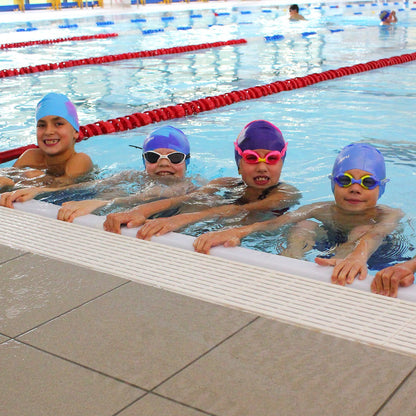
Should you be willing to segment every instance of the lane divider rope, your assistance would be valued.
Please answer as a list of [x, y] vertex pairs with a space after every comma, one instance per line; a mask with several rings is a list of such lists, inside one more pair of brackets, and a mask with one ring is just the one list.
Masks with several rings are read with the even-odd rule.
[[72, 41], [80, 41], [96, 39], [102, 39], [116, 37], [119, 35], [116, 33], [110, 33], [108, 34], [101, 34], [93, 35], [77, 36], [65, 38], [39, 40], [14, 43], [1, 44], [0, 49], [6, 49], [26, 47], [31, 46], [38, 45], [42, 45]]
[[[237, 90], [216, 96], [211, 96], [179, 104], [146, 111], [142, 113], [136, 113], [125, 116], [97, 122], [80, 127], [79, 141], [95, 136], [134, 129], [150, 124], [193, 115], [225, 106], [242, 101], [260, 98], [264, 96], [301, 88], [325, 81], [385, 67], [416, 61], [416, 52], [380, 59], [332, 70], [315, 73], [282, 81], [278, 81], [241, 90]], [[18, 157], [28, 146], [0, 152], [0, 164]], [[35, 145], [28, 145], [35, 148]]]
[[8, 69], [0, 70], [0, 78], [3, 78], [34, 73], [47, 71], [84, 65], [98, 65], [111, 62], [130, 59], [144, 58], [171, 54], [175, 54], [225, 46], [243, 44], [248, 42], [244, 39], [235, 39], [237, 40], [222, 41], [192, 45], [181, 46], [168, 48], [164, 48], [153, 50], [135, 52], [131, 52], [115, 55], [109, 55], [98, 57], [93, 57], [74, 60], [65, 61], [58, 63], [54, 63], [31, 66], [14, 69]]

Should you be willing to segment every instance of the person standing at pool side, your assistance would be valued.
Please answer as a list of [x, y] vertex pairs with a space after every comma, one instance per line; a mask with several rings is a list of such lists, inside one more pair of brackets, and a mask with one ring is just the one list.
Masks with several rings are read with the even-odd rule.
[[383, 295], [393, 297], [397, 297], [398, 289], [400, 287], [407, 287], [412, 285], [415, 281], [416, 263], [416, 256], [413, 259], [400, 263], [394, 265], [381, 270], [378, 272], [372, 282], [371, 287], [372, 292]]
[[293, 21], [306, 20], [303, 15], [299, 14], [299, 8], [297, 4], [292, 4], [289, 8], [289, 20]]
[[[320, 265], [333, 266], [332, 282], [340, 285], [351, 284], [357, 276], [363, 280], [367, 274], [367, 261], [380, 245], [385, 237], [395, 229], [403, 215], [401, 210], [376, 204], [384, 192], [387, 181], [383, 156], [376, 148], [368, 144], [358, 143], [346, 146], [339, 154], [335, 161], [332, 173], [330, 177], [335, 200], [308, 204], [274, 219], [241, 227], [203, 234], [194, 241], [195, 251], [208, 254], [211, 248], [218, 245], [233, 246], [240, 244], [241, 239], [254, 232], [276, 229], [288, 224], [294, 224], [293, 234], [289, 235], [287, 253], [292, 257], [301, 258], [306, 251], [312, 249], [321, 235], [331, 244], [336, 244], [335, 257], [327, 259], [318, 257], [314, 260]], [[318, 223], [309, 219], [316, 219]]]
[[[277, 216], [298, 202], [300, 195], [299, 191], [293, 186], [280, 182], [280, 177], [287, 149], [287, 145], [280, 130], [270, 122], [263, 120], [255, 120], [244, 127], [234, 144], [237, 167], [241, 178], [217, 178], [198, 190], [185, 196], [158, 201], [143, 205], [124, 213], [109, 214], [104, 224], [104, 229], [111, 232], [120, 233], [120, 227], [124, 224], [130, 227], [144, 226], [137, 232], [137, 237], [143, 239], [149, 239], [154, 235], [161, 235], [204, 219], [232, 217], [258, 211], [272, 212]], [[163, 218], [145, 221], [152, 215], [160, 211], [181, 205], [184, 201], [192, 202], [192, 198], [197, 198], [204, 194], [213, 194], [218, 191], [235, 192], [236, 188], [242, 191], [233, 203], [224, 204], [197, 211], [183, 213], [167, 218]], [[199, 204], [193, 204], [191, 208], [198, 208]]]
[[389, 25], [392, 23], [396, 23], [398, 20], [396, 16], [396, 12], [394, 11], [384, 10], [380, 12], [379, 16], [381, 25]]
[[[76, 109], [72, 102], [64, 94], [50, 93], [42, 98], [36, 107], [37, 137], [38, 148], [26, 150], [15, 162], [12, 169], [4, 169], [2, 173], [7, 176], [0, 176], [0, 188], [14, 186], [16, 181], [7, 175], [14, 177], [18, 172], [23, 180], [28, 180], [24, 183], [36, 184], [48, 187], [64, 186], [75, 182], [76, 179], [90, 172], [93, 166], [89, 155], [75, 152], [75, 144], [79, 135], [79, 124]], [[23, 171], [16, 172], [18, 168]]]

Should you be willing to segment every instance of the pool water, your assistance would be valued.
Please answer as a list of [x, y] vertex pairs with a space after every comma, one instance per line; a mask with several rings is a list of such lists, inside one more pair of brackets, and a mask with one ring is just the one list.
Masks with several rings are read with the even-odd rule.
[[[302, 22], [288, 22], [287, 7], [249, 7], [213, 9], [172, 13], [125, 14], [68, 20], [44, 20], [28, 23], [0, 23], [0, 43], [57, 38], [103, 33], [118, 33], [119, 37], [81, 42], [72, 42], [2, 50], [0, 56], [0, 70], [87, 57], [244, 38], [248, 44], [202, 50], [195, 52], [85, 66], [1, 79], [0, 151], [32, 143], [35, 139], [34, 106], [47, 91], [66, 93], [77, 106], [81, 125], [104, 120], [309, 74], [416, 51], [416, 12], [407, 3], [378, 5], [356, 3], [350, 6], [311, 6], [300, 11], [309, 20]], [[332, 199], [328, 175], [338, 151], [351, 142], [360, 141], [372, 143], [385, 155], [389, 182], [380, 203], [403, 209], [406, 215], [387, 248], [387, 257], [399, 260], [414, 255], [416, 207], [412, 190], [416, 180], [416, 138], [414, 124], [414, 106], [416, 87], [414, 81], [415, 61], [319, 83], [311, 86], [238, 103], [189, 117], [163, 122], [184, 130], [190, 139], [192, 152], [189, 174], [210, 179], [220, 176], [237, 176], [232, 143], [243, 126], [254, 119], [267, 119], [279, 127], [290, 144], [281, 179], [298, 187], [302, 193], [301, 204]], [[125, 132], [93, 137], [78, 144], [78, 150], [89, 154], [105, 175], [129, 169], [142, 169], [141, 157], [128, 144], [140, 145], [146, 135], [160, 123]], [[277, 245], [284, 244], [285, 234], [264, 234], [247, 237], [242, 245], [274, 253]], [[378, 14], [382, 8], [396, 9], [399, 21], [394, 27], [379, 27]], [[185, 232], [195, 234], [222, 225], [209, 221], [189, 227]], [[282, 40], [266, 42], [265, 36], [284, 35]], [[16, 32], [16, 29], [27, 29], [30, 25], [38, 30]], [[317, 252], [310, 252], [307, 257], [312, 260]]]

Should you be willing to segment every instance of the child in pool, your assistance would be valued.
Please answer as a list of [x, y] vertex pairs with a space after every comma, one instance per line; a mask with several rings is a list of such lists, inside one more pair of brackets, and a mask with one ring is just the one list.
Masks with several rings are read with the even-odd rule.
[[[394, 230], [403, 214], [400, 210], [377, 204], [377, 200], [383, 195], [387, 181], [383, 156], [377, 149], [368, 144], [358, 143], [347, 145], [336, 158], [330, 178], [335, 201], [310, 204], [271, 220], [237, 228], [204, 234], [196, 239], [194, 243], [195, 250], [202, 253], [208, 253], [211, 247], [220, 245], [235, 246], [239, 244], [242, 238], [256, 231], [276, 229], [286, 224], [295, 224], [288, 239], [288, 247], [284, 254], [301, 259], [305, 252], [313, 247], [319, 233], [325, 230], [327, 236], [331, 233], [335, 235], [343, 234], [343, 243], [337, 247], [334, 258], [325, 259], [317, 257], [315, 261], [321, 265], [335, 266], [332, 276], [332, 282], [339, 284], [352, 283], [357, 276], [363, 280], [367, 274], [367, 261], [371, 255], [380, 245], [384, 237]], [[319, 221], [321, 225], [308, 219], [312, 218]]]
[[65, 221], [72, 222], [76, 217], [88, 214], [99, 208], [109, 204], [124, 205], [147, 201], [151, 199], [169, 198], [178, 195], [183, 195], [196, 188], [191, 181], [184, 180], [187, 166], [189, 165], [190, 157], [190, 147], [189, 142], [186, 136], [181, 130], [171, 126], [165, 126], [154, 130], [146, 137], [142, 149], [143, 151], [142, 156], [146, 173], [153, 182], [152, 187], [143, 192], [131, 196], [114, 198], [110, 200], [95, 199], [80, 201], [72, 201], [63, 203], [61, 208], [58, 213], [58, 219]]
[[8, 176], [0, 176], [0, 189], [16, 186], [16, 176], [19, 183], [24, 185], [35, 184], [50, 187], [64, 186], [73, 183], [78, 178], [88, 173], [92, 168], [92, 162], [89, 156], [83, 153], [77, 153], [74, 147], [79, 135], [79, 124], [76, 109], [70, 100], [64, 94], [50, 93], [41, 99], [36, 108], [37, 136], [38, 148], [26, 150], [15, 162], [12, 169], [4, 169], [2, 173]]
[[372, 282], [371, 287], [372, 292], [383, 295], [393, 297], [397, 297], [399, 287], [407, 287], [412, 285], [415, 281], [416, 263], [416, 256], [413, 259], [388, 267], [378, 272]]
[[389, 25], [398, 21], [395, 11], [393, 11], [385, 10], [381, 11], [379, 15], [380, 21], [380, 25]]
[[299, 14], [299, 8], [297, 4], [292, 4], [289, 8], [289, 20], [293, 21], [306, 20], [303, 15]]
[[[154, 130], [145, 138], [142, 155], [146, 176], [140, 177], [141, 172], [122, 172], [112, 177], [92, 183], [101, 189], [111, 187], [111, 191], [123, 182], [145, 180], [149, 183], [145, 190], [133, 195], [108, 199], [93, 199], [64, 202], [58, 213], [58, 219], [71, 222], [77, 217], [88, 214], [99, 208], [109, 205], [126, 205], [145, 201], [150, 199], [165, 198], [183, 194], [195, 188], [191, 181], [184, 181], [186, 169], [190, 159], [190, 147], [186, 135], [180, 130], [171, 126], [166, 126]], [[11, 208], [14, 201], [23, 202], [41, 193], [45, 193], [45, 189], [39, 187], [16, 191], [0, 204]], [[70, 186], [66, 188], [78, 189], [87, 185], [91, 187], [91, 183]], [[48, 192], [60, 190], [63, 188], [49, 188]]]
[[[204, 187], [184, 197], [171, 198], [143, 205], [127, 212], [109, 214], [104, 224], [104, 229], [111, 232], [120, 233], [120, 226], [125, 224], [129, 227], [136, 227], [144, 224], [137, 234], [138, 238], [149, 239], [154, 235], [161, 235], [207, 218], [223, 217], [231, 217], [252, 212], [273, 210], [275, 214], [279, 215], [297, 202], [300, 197], [299, 191], [293, 186], [280, 182], [280, 177], [286, 152], [287, 146], [280, 130], [270, 122], [262, 120], [256, 120], [246, 125], [239, 135], [235, 143], [235, 158], [241, 178], [219, 178], [212, 181]], [[241, 189], [241, 196], [233, 203], [216, 206], [194, 212], [187, 212], [167, 218], [147, 220], [152, 214], [178, 206], [194, 197], [198, 198], [201, 194], [211, 194], [224, 189], [232, 190]], [[198, 205], [194, 204], [193, 209], [198, 208]]]

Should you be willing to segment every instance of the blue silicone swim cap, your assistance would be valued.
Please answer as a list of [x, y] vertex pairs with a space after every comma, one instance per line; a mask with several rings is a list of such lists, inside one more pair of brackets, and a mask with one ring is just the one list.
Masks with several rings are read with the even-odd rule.
[[[286, 143], [280, 130], [276, 126], [269, 122], [264, 120], [256, 120], [247, 124], [238, 135], [237, 140], [238, 145], [242, 151], [247, 150], [264, 149], [272, 151], [275, 150], [280, 151], [284, 148]], [[239, 153], [235, 149], [235, 160], [238, 166], [241, 159]], [[286, 153], [282, 159], [284, 160]]]
[[381, 21], [385, 21], [390, 15], [390, 11], [388, 10], [384, 10], [380, 12], [379, 17]]
[[[152, 131], [146, 138], [143, 145], [143, 154], [147, 151], [154, 150], [160, 148], [165, 148], [172, 149], [190, 156], [190, 147], [189, 142], [185, 134], [181, 130], [171, 126], [163, 126], [165, 127], [158, 128]], [[189, 165], [189, 156], [186, 160], [186, 165]]]
[[36, 110], [36, 123], [40, 119], [46, 116], [58, 116], [63, 118], [69, 122], [74, 128], [78, 133], [79, 129], [79, 123], [76, 108], [72, 103], [65, 95], [56, 93], [49, 93], [41, 99], [37, 105]]
[[382, 183], [379, 186], [379, 199], [385, 191], [385, 185], [388, 180], [386, 177], [386, 171], [384, 158], [380, 151], [370, 144], [362, 143], [352, 143], [341, 150], [334, 163], [331, 177], [331, 184], [332, 190], [334, 193], [335, 186], [334, 177], [338, 176], [351, 169], [360, 169], [369, 173]]

